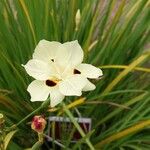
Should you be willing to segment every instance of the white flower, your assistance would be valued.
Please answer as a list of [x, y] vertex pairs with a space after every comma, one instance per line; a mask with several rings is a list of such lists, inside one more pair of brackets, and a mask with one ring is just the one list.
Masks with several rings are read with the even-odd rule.
[[84, 91], [88, 91], [93, 90], [95, 89], [95, 85], [90, 82], [87, 78], [89, 78], [93, 79], [102, 76], [102, 72], [100, 69], [93, 66], [89, 64], [82, 63], [83, 59], [83, 51], [78, 42], [79, 41], [75, 41], [67, 42], [62, 44], [58, 42], [54, 41], [50, 42], [45, 40], [41, 40], [36, 47], [33, 55], [33, 59], [29, 60], [25, 66], [24, 64], [24, 66], [26, 70], [29, 75], [36, 79], [28, 86], [27, 91], [30, 93], [31, 97], [31, 101], [42, 101], [46, 100], [49, 96], [50, 94], [50, 103], [51, 107], [53, 107], [60, 103], [64, 98], [66, 96], [81, 96], [83, 90]]

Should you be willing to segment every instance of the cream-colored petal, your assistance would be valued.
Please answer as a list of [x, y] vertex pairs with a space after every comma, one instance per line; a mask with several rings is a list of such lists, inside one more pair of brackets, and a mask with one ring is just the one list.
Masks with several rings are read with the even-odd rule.
[[85, 86], [87, 83], [87, 79], [84, 77], [80, 75], [74, 75], [70, 77], [69, 77], [61, 82], [59, 84], [59, 89], [62, 94], [67, 96], [71, 96], [75, 95], [77, 96], [81, 96], [82, 92], [82, 90]]
[[75, 68], [81, 72], [81, 74], [88, 78], [95, 79], [93, 78], [98, 78], [103, 75], [102, 70], [90, 64], [85, 64], [83, 63], [79, 65]]
[[55, 87], [50, 89], [50, 106], [53, 107], [54, 107], [60, 103], [61, 103], [65, 96], [59, 91], [59, 87], [57, 86]]
[[50, 41], [52, 42], [45, 40], [41, 40], [36, 47], [34, 52], [33, 57], [35, 59], [37, 59], [47, 62], [55, 61], [57, 50], [58, 52], [59, 48], [62, 44], [58, 42], [54, 41]]
[[50, 92], [49, 91], [49, 87], [47, 87], [44, 81], [34, 80], [34, 81], [30, 83], [27, 89], [28, 93], [29, 92], [31, 96], [31, 101], [45, 101], [48, 97]]
[[83, 60], [83, 51], [77, 40], [75, 41], [67, 42], [61, 45], [61, 46], [56, 56], [56, 59], [58, 60], [56, 60], [61, 67], [65, 69], [66, 68], [72, 68], [80, 64]]
[[34, 78], [38, 80], [44, 80], [48, 79], [53, 72], [53, 70], [50, 66], [50, 65], [42, 61], [34, 59], [30, 60], [29, 60], [26, 65], [23, 65], [28, 74]]
[[84, 88], [83, 87], [83, 91], [90, 91], [95, 89], [97, 87], [95, 85], [88, 80], [88, 81]]

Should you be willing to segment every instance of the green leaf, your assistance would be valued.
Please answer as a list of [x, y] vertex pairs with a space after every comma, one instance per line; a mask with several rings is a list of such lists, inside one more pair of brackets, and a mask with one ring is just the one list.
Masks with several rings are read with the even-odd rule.
[[10, 141], [14, 135], [17, 131], [18, 130], [14, 130], [14, 131], [9, 132], [6, 136], [4, 140], [4, 149], [6, 150]]

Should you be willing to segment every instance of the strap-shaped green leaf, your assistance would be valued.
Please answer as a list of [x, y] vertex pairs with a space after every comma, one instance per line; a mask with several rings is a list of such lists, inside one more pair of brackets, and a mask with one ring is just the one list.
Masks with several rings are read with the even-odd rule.
[[9, 143], [13, 136], [17, 131], [18, 130], [14, 130], [14, 131], [9, 132], [6, 136], [4, 140], [4, 150], [6, 150]]

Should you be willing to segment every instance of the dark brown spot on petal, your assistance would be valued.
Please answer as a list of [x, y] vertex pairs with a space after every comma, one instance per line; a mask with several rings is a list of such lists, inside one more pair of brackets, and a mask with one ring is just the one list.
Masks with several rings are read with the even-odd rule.
[[51, 80], [46, 80], [46, 85], [52, 87], [56, 85], [57, 83]]
[[76, 74], [80, 74], [82, 73], [78, 70], [76, 69], [75, 68], [73, 73]]
[[54, 59], [51, 59], [52, 62], [54, 62]]

